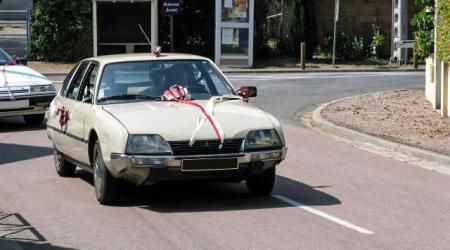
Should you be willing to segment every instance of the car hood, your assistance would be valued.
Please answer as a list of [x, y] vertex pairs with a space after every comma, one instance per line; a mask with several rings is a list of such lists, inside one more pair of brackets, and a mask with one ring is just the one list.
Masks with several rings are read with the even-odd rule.
[[7, 81], [7, 86], [13, 87], [30, 86], [34, 85], [51, 84], [53, 83], [46, 78], [46, 77], [30, 68], [24, 66], [19, 66], [13, 65], [9, 66], [0, 66], [0, 87], [4, 86]]
[[[104, 110], [109, 113], [117, 119], [123, 124], [130, 134], [160, 134], [166, 141], [183, 140], [189, 140], [197, 126], [198, 120], [203, 114], [198, 107], [174, 102], [153, 101], [151, 102], [141, 102], [121, 104], [112, 104], [103, 106]], [[225, 138], [244, 138], [250, 130], [259, 129], [273, 129], [274, 125], [264, 111], [240, 100], [233, 100], [214, 104], [214, 117], [223, 129]], [[205, 121], [195, 137], [198, 140], [217, 139], [212, 126], [208, 121]], [[208, 101], [197, 101], [198, 104], [205, 106]]]

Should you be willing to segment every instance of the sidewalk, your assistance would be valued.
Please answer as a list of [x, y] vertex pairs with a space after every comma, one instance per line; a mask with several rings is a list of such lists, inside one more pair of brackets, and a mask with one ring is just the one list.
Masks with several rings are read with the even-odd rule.
[[[302, 70], [298, 64], [276, 64], [271, 66], [265, 65], [258, 65], [252, 68], [238, 67], [220, 67], [224, 73], [295, 73], [318, 72], [372, 72], [395, 71], [424, 71], [424, 65], [419, 65], [419, 69], [414, 69], [412, 65], [400, 66], [393, 64], [371, 64], [364, 62], [356, 62], [336, 64], [335, 66], [321, 62], [307, 63], [305, 70]], [[45, 75], [65, 75], [74, 67], [75, 63], [52, 63], [37, 61], [30, 61], [28, 66]]]

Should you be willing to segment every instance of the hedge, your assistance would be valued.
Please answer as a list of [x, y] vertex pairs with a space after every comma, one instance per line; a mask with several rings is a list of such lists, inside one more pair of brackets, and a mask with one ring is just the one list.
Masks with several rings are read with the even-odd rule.
[[32, 20], [32, 49], [31, 58], [38, 60], [55, 61], [76, 61], [91, 56], [93, 47], [92, 36], [92, 0], [86, 0], [69, 1], [65, 0], [36, 0], [34, 3], [34, 8]]
[[438, 32], [438, 36], [436, 40], [437, 46], [438, 55], [437, 55], [440, 60], [450, 63], [450, 0], [437, 0], [437, 11], [439, 18], [437, 25]]

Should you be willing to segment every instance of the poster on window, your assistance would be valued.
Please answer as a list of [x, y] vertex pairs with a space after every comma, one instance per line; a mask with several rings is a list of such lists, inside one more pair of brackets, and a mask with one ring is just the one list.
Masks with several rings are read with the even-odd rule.
[[249, 5], [248, 0], [222, 0], [222, 21], [237, 22], [248, 22], [248, 11], [249, 11], [248, 7]]

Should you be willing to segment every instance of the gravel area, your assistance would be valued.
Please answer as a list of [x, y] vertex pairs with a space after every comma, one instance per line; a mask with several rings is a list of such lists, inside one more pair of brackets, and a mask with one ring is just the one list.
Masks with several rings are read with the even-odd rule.
[[424, 90], [415, 90], [397, 91], [386, 93], [369, 95], [352, 98], [335, 103], [326, 107], [322, 113], [323, 117], [336, 124], [366, 133], [409, 145], [418, 147], [447, 155], [450, 155], [450, 118], [441, 117], [437, 112], [433, 110], [432, 106], [425, 98]]

